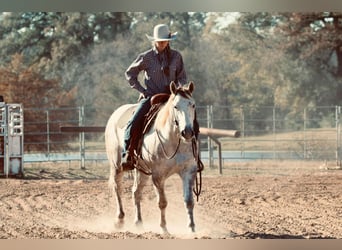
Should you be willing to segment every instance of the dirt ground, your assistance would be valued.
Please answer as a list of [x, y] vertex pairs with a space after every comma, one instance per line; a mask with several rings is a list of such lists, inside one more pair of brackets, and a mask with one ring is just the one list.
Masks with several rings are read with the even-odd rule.
[[128, 175], [125, 179], [125, 191], [124, 200], [126, 216], [126, 226], [118, 232], [114, 226], [115, 205], [108, 188], [107, 179], [108, 173], [106, 165], [94, 164], [81, 171], [77, 166], [59, 164], [26, 166], [24, 179], [0, 179], [0, 238], [5, 239], [162, 239], [197, 239], [271, 238], [275, 239], [328, 238], [342, 238], [342, 171], [316, 162], [279, 162], [257, 161], [248, 163], [229, 163], [223, 170], [223, 174], [219, 175], [217, 169], [206, 168], [203, 174], [202, 193], [195, 205], [195, 220], [197, 233], [188, 233], [186, 214], [182, 198], [180, 179], [176, 175], [166, 181], [166, 192], [168, 200], [167, 219], [170, 235], [161, 234], [159, 227], [159, 210], [156, 203], [156, 197], [151, 183], [146, 187], [142, 205], [144, 230], [140, 231], [133, 226], [133, 212], [130, 187], [132, 182]]

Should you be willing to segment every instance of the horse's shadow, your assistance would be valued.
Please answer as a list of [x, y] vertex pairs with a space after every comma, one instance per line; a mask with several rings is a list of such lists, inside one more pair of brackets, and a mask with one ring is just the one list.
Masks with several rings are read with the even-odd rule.
[[238, 234], [232, 233], [232, 237], [234, 238], [253, 239], [336, 239], [336, 238], [328, 236], [312, 235], [303, 236], [303, 235], [280, 234], [274, 234], [262, 233], [256, 232], [258, 233], [250, 232], [246, 232], [242, 234]]
[[92, 172], [85, 169], [81, 171], [79, 172], [81, 173], [75, 173], [71, 170], [62, 172], [54, 171], [53, 170], [41, 169], [40, 171], [36, 171], [26, 170], [23, 179], [28, 180], [37, 180], [44, 179], [63, 180], [61, 179], [78, 180], [84, 179], [91, 180], [101, 180], [106, 179], [103, 175], [97, 174]]

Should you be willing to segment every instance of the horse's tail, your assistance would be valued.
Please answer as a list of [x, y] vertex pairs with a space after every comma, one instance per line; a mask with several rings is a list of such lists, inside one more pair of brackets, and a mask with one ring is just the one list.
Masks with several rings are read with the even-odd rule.
[[114, 183], [114, 179], [116, 172], [120, 167], [122, 146], [123, 144], [122, 140], [123, 140], [124, 127], [126, 126], [127, 122], [134, 110], [135, 106], [131, 104], [127, 104], [120, 107], [116, 110], [114, 112], [110, 117], [107, 123], [105, 131], [105, 142], [107, 157], [109, 162], [110, 168], [109, 184]]

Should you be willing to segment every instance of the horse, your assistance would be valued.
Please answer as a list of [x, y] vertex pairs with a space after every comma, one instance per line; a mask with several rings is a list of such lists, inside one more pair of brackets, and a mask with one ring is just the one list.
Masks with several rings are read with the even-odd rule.
[[[193, 211], [194, 207], [193, 188], [196, 183], [196, 177], [198, 170], [198, 166], [194, 152], [194, 133], [195, 101], [192, 96], [194, 88], [194, 83], [190, 82], [184, 86], [180, 87], [176, 87], [175, 83], [171, 82], [169, 87], [171, 93], [166, 102], [162, 105], [153, 122], [150, 129], [143, 136], [141, 150], [141, 157], [138, 158], [136, 167], [133, 171], [134, 181], [132, 189], [132, 197], [135, 208], [135, 225], [141, 228], [142, 224], [141, 207], [142, 191], [150, 176], [157, 195], [157, 199], [160, 211], [160, 227], [164, 233], [168, 233], [166, 218], [166, 208], [168, 204], [164, 188], [166, 179], [174, 174], [178, 174], [182, 180], [184, 201], [188, 217], [188, 226], [191, 231], [195, 233], [195, 227]], [[110, 166], [110, 171], [109, 184], [114, 195], [116, 202], [117, 216], [115, 224], [116, 228], [122, 228], [124, 224], [124, 219], [125, 215], [122, 202], [122, 191], [123, 177], [125, 170], [121, 166], [121, 154], [123, 146], [123, 137], [125, 126], [136, 108], [137, 104], [125, 104], [114, 111], [107, 123], [105, 131], [105, 137], [106, 151]]]

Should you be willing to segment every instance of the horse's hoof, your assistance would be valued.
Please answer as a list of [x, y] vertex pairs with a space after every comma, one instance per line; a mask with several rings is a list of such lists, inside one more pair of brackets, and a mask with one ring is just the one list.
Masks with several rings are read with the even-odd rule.
[[124, 221], [119, 219], [119, 220], [114, 223], [115, 228], [119, 230], [123, 228], [124, 226]]
[[135, 224], [136, 228], [140, 231], [143, 231], [144, 229], [142, 221], [136, 221]]
[[196, 224], [192, 223], [188, 225], [189, 228], [192, 233], [195, 233], [195, 225]]
[[162, 230], [162, 234], [166, 235], [170, 235], [170, 234], [166, 227], [163, 227]]

